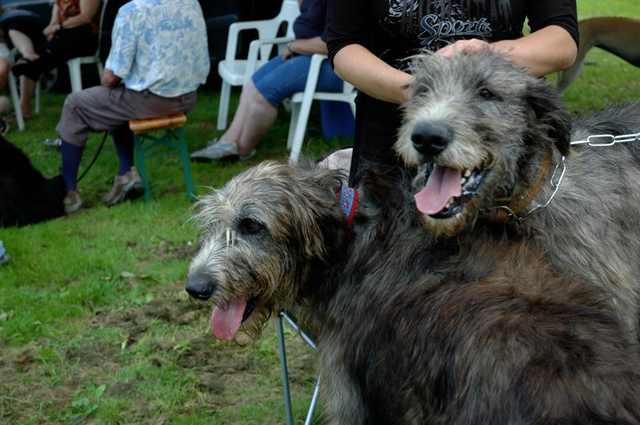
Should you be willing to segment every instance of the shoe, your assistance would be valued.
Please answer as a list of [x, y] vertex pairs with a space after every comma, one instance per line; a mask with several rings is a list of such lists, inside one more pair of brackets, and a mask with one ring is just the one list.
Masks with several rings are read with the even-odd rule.
[[128, 194], [143, 188], [142, 180], [138, 173], [136, 168], [134, 166], [122, 176], [116, 176], [111, 190], [103, 197], [103, 202], [108, 206], [113, 206], [121, 202], [126, 199]]
[[64, 209], [66, 214], [69, 215], [74, 213], [81, 209], [83, 203], [77, 190], [68, 192], [64, 199]]
[[10, 258], [6, 251], [2, 241], [0, 241], [0, 265], [7, 264]]
[[217, 140], [218, 139], [212, 139], [206, 147], [192, 153], [190, 158], [195, 161], [205, 161], [225, 159], [231, 159], [246, 160], [254, 156], [256, 151], [252, 150], [248, 155], [240, 155], [238, 151], [238, 147], [235, 143], [231, 143]]
[[46, 138], [48, 139], [43, 140], [42, 143], [44, 146], [54, 148], [60, 148], [62, 141], [60, 138], [52, 139]]
[[26, 73], [28, 73], [32, 62], [33, 61], [23, 57], [19, 59], [18, 59], [15, 64], [11, 67], [11, 72], [17, 77], [19, 77]]

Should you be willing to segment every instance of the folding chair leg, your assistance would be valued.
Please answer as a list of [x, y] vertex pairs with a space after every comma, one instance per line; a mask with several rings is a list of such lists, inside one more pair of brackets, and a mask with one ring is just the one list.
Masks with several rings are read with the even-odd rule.
[[227, 121], [229, 108], [231, 89], [231, 85], [223, 81], [222, 86], [219, 105], [218, 114], [217, 129], [222, 130], [226, 129], [227, 125]]
[[311, 425], [313, 420], [313, 416], [317, 403], [319, 396], [320, 382], [320, 378], [318, 378], [314, 387], [313, 395], [312, 398], [307, 414], [304, 425]]
[[312, 100], [311, 98], [305, 98], [303, 100], [295, 127], [295, 131], [291, 147], [289, 162], [293, 164], [297, 163], [302, 147], [304, 141], [304, 137], [306, 132], [307, 124], [311, 108]]
[[72, 90], [72, 93], [78, 92], [82, 90], [81, 69], [81, 65], [79, 61], [73, 59], [68, 62], [68, 67], [71, 86]]
[[100, 79], [101, 79], [104, 73], [104, 68], [101, 62], [99, 61], [96, 63], [98, 75]]
[[284, 331], [283, 317], [280, 313], [276, 321], [279, 345], [279, 351], [281, 366], [285, 407], [286, 418], [287, 420], [286, 425], [294, 425], [292, 411], [291, 400], [286, 353]]
[[298, 122], [300, 113], [300, 103], [295, 102], [291, 102], [291, 115], [287, 143], [287, 150], [291, 151]]
[[190, 200], [195, 200], [196, 198], [193, 183], [190, 165], [190, 160], [188, 148], [186, 143], [185, 132], [185, 128], [177, 128], [172, 131], [172, 135], [176, 140], [178, 145], [178, 149], [180, 156], [183, 168], [183, 174], [186, 187], [187, 191], [187, 195]]
[[9, 76], [9, 89], [18, 127], [19, 131], [23, 131], [25, 127], [24, 120], [21, 109], [19, 99], [19, 95], [17, 85], [17, 80], [15, 76], [10, 71]]

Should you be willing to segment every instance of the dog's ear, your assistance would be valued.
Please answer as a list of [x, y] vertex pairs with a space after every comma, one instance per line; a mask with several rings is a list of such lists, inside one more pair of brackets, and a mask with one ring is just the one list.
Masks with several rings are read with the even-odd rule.
[[543, 78], [532, 78], [527, 87], [526, 101], [530, 109], [528, 142], [530, 141], [534, 143], [542, 137], [551, 140], [556, 146], [562, 155], [568, 155], [570, 147], [571, 117], [564, 107], [557, 90], [549, 85]]

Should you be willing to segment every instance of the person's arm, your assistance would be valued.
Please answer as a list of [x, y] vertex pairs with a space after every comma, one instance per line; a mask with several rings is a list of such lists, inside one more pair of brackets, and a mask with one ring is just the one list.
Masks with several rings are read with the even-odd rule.
[[52, 9], [50, 23], [43, 29], [43, 33], [47, 39], [51, 39], [51, 38], [56, 31], [60, 29], [60, 26], [58, 20], [58, 6], [54, 3]]
[[100, 0], [80, 0], [79, 5], [80, 9], [80, 13], [78, 15], [70, 17], [64, 20], [61, 24], [61, 28], [73, 28], [89, 24], [93, 21], [100, 8]]
[[513, 63], [526, 67], [532, 75], [542, 76], [568, 68], [575, 62], [577, 51], [577, 46], [574, 40], [566, 30], [558, 26], [552, 25], [516, 40], [505, 40], [491, 44], [493, 48], [505, 54]]
[[113, 75], [123, 80], [127, 78], [130, 73], [134, 63], [136, 54], [139, 27], [139, 23], [135, 22], [135, 4], [130, 2], [120, 8], [116, 17], [112, 31], [112, 45], [105, 65], [105, 69], [110, 71]]
[[358, 44], [350, 44], [339, 50], [334, 58], [334, 70], [342, 79], [351, 83], [359, 90], [374, 98], [384, 101], [399, 104], [405, 102], [408, 98], [408, 87], [413, 79], [411, 75], [392, 67], [374, 55], [366, 48]]
[[491, 49], [503, 54], [515, 64], [527, 68], [532, 75], [542, 76], [568, 68], [574, 63], [577, 53], [577, 46], [575, 40], [563, 27], [551, 25], [518, 39], [512, 40], [506, 40], [490, 43], [478, 39], [460, 40], [439, 50], [437, 53], [447, 57], [450, 57], [459, 52], [478, 52], [484, 49]]
[[113, 88], [117, 86], [122, 82], [121, 78], [114, 74], [114, 72], [110, 69], [105, 69], [102, 76], [101, 80], [101, 84], [106, 87]]
[[407, 88], [412, 79], [410, 75], [394, 68], [373, 54], [366, 46], [367, 35], [372, 24], [371, 18], [366, 11], [371, 9], [370, 1], [365, 0], [327, 0], [327, 22], [326, 37], [330, 60], [333, 64], [335, 72], [344, 80], [352, 84], [363, 93], [380, 100], [396, 103], [401, 103], [407, 100]]
[[292, 54], [310, 55], [315, 54], [328, 54], [327, 46], [320, 36], [307, 39], [298, 39], [293, 41], [287, 45], [287, 48], [284, 54], [286, 58]]

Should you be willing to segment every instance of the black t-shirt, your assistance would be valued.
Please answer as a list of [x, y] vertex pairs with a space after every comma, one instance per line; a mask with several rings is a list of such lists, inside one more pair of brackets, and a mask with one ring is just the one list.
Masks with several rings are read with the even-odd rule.
[[[402, 69], [406, 58], [422, 49], [435, 50], [461, 39], [476, 38], [491, 41], [520, 38], [526, 18], [532, 32], [550, 25], [557, 25], [565, 29], [578, 43], [578, 30], [575, 0], [328, 0], [327, 25], [326, 39], [331, 61], [339, 50], [350, 44], [360, 44], [392, 66]], [[397, 106], [359, 94], [357, 104], [356, 135], [354, 157], [356, 162], [361, 155], [367, 159], [379, 162], [390, 162], [394, 156], [390, 151], [401, 118]]]

